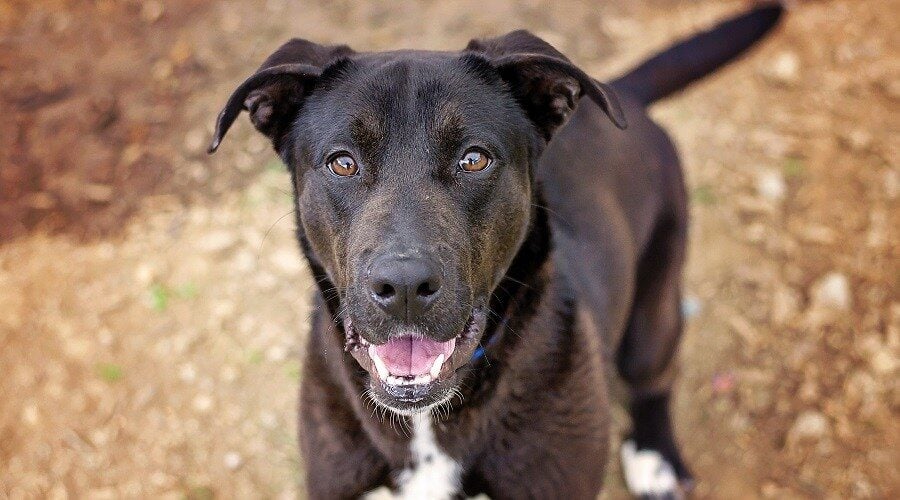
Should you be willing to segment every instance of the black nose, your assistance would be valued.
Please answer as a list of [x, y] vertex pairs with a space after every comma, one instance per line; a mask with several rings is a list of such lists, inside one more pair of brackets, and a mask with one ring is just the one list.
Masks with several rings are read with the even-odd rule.
[[386, 312], [394, 317], [408, 321], [415, 321], [424, 313], [437, 297], [441, 284], [439, 271], [436, 265], [429, 260], [421, 258], [385, 256], [375, 260], [370, 269], [368, 279], [372, 300]]

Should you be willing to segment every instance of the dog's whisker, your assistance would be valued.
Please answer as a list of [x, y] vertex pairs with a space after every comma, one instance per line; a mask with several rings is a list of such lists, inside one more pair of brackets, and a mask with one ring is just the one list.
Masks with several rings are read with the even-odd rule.
[[296, 209], [293, 209], [288, 212], [277, 218], [267, 230], [264, 235], [264, 237], [260, 243], [257, 249], [257, 265], [261, 258], [263, 246], [267, 239], [270, 233], [275, 226], [286, 217], [290, 215], [295, 213]]

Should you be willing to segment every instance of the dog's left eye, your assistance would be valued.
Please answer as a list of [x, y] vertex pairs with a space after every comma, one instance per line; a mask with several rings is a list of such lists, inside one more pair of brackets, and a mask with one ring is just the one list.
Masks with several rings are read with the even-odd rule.
[[479, 148], [471, 148], [465, 152], [458, 162], [459, 167], [464, 171], [471, 172], [482, 171], [492, 164], [493, 160], [487, 153]]
[[353, 157], [346, 153], [340, 153], [334, 156], [326, 163], [331, 172], [339, 176], [354, 176], [358, 171], [358, 166]]

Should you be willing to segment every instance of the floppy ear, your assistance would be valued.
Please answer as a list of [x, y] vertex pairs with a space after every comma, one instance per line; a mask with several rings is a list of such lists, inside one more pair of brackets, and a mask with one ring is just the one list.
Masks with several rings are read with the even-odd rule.
[[288, 126], [293, 120], [309, 91], [314, 87], [324, 68], [354, 53], [348, 46], [325, 46], [301, 39], [292, 39], [270, 55], [258, 70], [235, 89], [217, 118], [215, 134], [207, 152], [214, 153], [241, 111], [248, 111], [252, 122], [257, 129], [272, 140], [275, 149], [279, 150]]
[[612, 89], [608, 86], [593, 79], [569, 61], [566, 57], [545, 41], [524, 30], [518, 30], [496, 38], [470, 41], [466, 50], [482, 54], [497, 70], [502, 78], [509, 86], [522, 107], [548, 141], [559, 127], [565, 123], [580, 98], [586, 95], [600, 107], [618, 128], [623, 129], [627, 127], [625, 116]]

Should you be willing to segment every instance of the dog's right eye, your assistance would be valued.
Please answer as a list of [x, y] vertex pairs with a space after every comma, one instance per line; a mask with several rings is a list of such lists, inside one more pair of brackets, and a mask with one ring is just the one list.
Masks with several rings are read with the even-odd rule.
[[467, 172], [476, 172], [484, 170], [492, 164], [493, 160], [486, 152], [479, 148], [469, 148], [458, 162], [459, 168]]
[[336, 175], [346, 177], [355, 175], [359, 170], [356, 161], [348, 153], [338, 153], [328, 160], [327, 165], [330, 171]]

